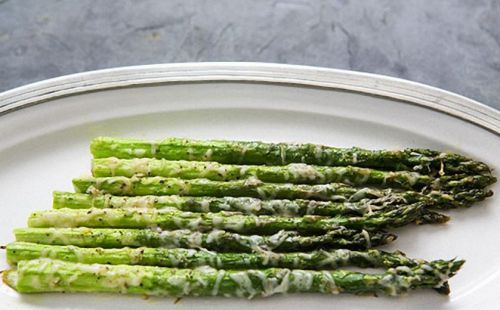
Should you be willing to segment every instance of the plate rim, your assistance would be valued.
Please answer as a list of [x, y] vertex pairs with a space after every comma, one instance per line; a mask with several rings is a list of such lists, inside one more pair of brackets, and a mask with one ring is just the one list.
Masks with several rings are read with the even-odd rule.
[[500, 111], [469, 98], [442, 89], [411, 81], [382, 75], [354, 71], [308, 66], [268, 63], [246, 62], [199, 62], [197, 63], [174, 63], [119, 67], [60, 76], [22, 86], [0, 93], [0, 117], [15, 111], [43, 103], [57, 98], [111, 89], [174, 83], [227, 82], [251, 82], [263, 84], [275, 84], [332, 89], [388, 98], [401, 102], [412, 104], [450, 115], [481, 127], [500, 136]]
[[[84, 94], [102, 90], [132, 87], [136, 86], [145, 87], [152, 85], [165, 85], [166, 90], [168, 85], [189, 85], [195, 82], [206, 83], [207, 87], [211, 81], [220, 82], [237, 82], [236, 86], [244, 87], [244, 82], [255, 82], [257, 86], [262, 85], [287, 85], [291, 87], [297, 87], [300, 92], [301, 88], [306, 91], [316, 89], [320, 87], [325, 90], [330, 89], [341, 90], [364, 94], [368, 96], [380, 96], [389, 98], [394, 100], [394, 103], [402, 104], [404, 103], [413, 104], [416, 106], [421, 106], [434, 113], [439, 113], [446, 117], [451, 114], [423, 104], [400, 98], [394, 98], [394, 95], [387, 95], [370, 92], [369, 89], [358, 90], [345, 88], [347, 86], [337, 87], [331, 86], [335, 83], [341, 83], [337, 81], [331, 82], [327, 85], [319, 85], [306, 82], [297, 82], [280, 80], [278, 81], [264, 80], [255, 80], [256, 72], [252, 77], [251, 73], [245, 73], [248, 79], [243, 79], [243, 74], [237, 71], [238, 75], [235, 79], [228, 78], [229, 73], [225, 72], [214, 72], [219, 69], [210, 68], [210, 76], [206, 75], [207, 80], [201, 80], [195, 76], [194, 80], [184, 72], [175, 72], [176, 76], [172, 78], [173, 73], [167, 76], [159, 76], [160, 73], [170, 74], [172, 72], [153, 72], [158, 65], [150, 66], [130, 67], [112, 69], [76, 74], [48, 80], [32, 84], [18, 88], [0, 94], [0, 112], [3, 107], [4, 99], [3, 95], [12, 91], [21, 89], [23, 91], [10, 97], [20, 100], [26, 100], [33, 98], [32, 102], [27, 101], [18, 106], [10, 106], [4, 114], [0, 113], [0, 121], [4, 116], [4, 120], [8, 120], [8, 116], [12, 115], [13, 119], [17, 119], [17, 116], [23, 117], [22, 112], [28, 112], [27, 114], [38, 111], [34, 109], [28, 110], [28, 108], [47, 101], [67, 96]], [[495, 271], [485, 280], [481, 281], [478, 285], [473, 287], [472, 292], [463, 293], [452, 299], [461, 300], [457, 304], [462, 307], [470, 305], [472, 299], [482, 299], [485, 295], [485, 284], [494, 284], [500, 273]], [[128, 69], [134, 69], [126, 73], [123, 77], [132, 74], [142, 74], [146, 76], [141, 77], [135, 76], [137, 84], [131, 83], [126, 78], [122, 81], [117, 78], [114, 74], [107, 76], [96, 76], [92, 75], [89, 81], [85, 81], [85, 74], [92, 74], [106, 72], [114, 70], [125, 70]], [[320, 80], [324, 80], [328, 78], [333, 79], [330, 70], [342, 74], [341, 79], [346, 79], [345, 74], [353, 74], [357, 77], [362, 76], [373, 77], [398, 81], [399, 79], [347, 71], [326, 69], [324, 74], [329, 76], [327, 77], [319, 76], [314, 78], [315, 83]], [[349, 85], [353, 87], [362, 83], [357, 79], [352, 78]], [[383, 84], [383, 88], [388, 88], [393, 93], [395, 88], [392, 84], [387, 85]], [[170, 68], [161, 68], [163, 70], [177, 71], [171, 68], [172, 65], [159, 65]], [[42, 84], [43, 87], [29, 89], [28, 86], [38, 85], [36, 84]], [[420, 84], [407, 81], [401, 80], [405, 85], [412, 84]], [[75, 84], [81, 82], [82, 89], [76, 89]], [[165, 79], [163, 83], [159, 83], [155, 77]], [[187, 80], [174, 80], [180, 76], [185, 77]], [[482, 132], [486, 135], [493, 131], [480, 128], [486, 131]], [[40, 108], [50, 108], [52, 105], [41, 105]], [[303, 112], [309, 109], [307, 105], [303, 105]], [[38, 94], [30, 93], [32, 91], [37, 91], [37, 89], [42, 92]], [[468, 123], [475, 124], [473, 120], [466, 120]], [[92, 79], [103, 78], [105, 80], [96, 81]], [[271, 68], [266, 72], [272, 72], [275, 68]], [[61, 93], [54, 93], [57, 89], [61, 90]], [[19, 115], [14, 115], [14, 112], [19, 110]], [[140, 72], [135, 69], [146, 69]], [[54, 84], [46, 83], [54, 80]], [[315, 68], [307, 67], [306, 69], [319, 69]], [[331, 108], [335, 107], [334, 102], [330, 102], [333, 104]], [[423, 85], [419, 85], [423, 87], [433, 88]], [[373, 102], [366, 102], [369, 104], [376, 104]], [[443, 303], [443, 308], [448, 304]], [[188, 72], [196, 72], [190, 69]], [[457, 126], [460, 126], [460, 122], [457, 122]], [[257, 74], [263, 75], [262, 71]], [[455, 118], [450, 116], [451, 121]], [[68, 80], [68, 78], [75, 78], [72, 80]], [[65, 83], [76, 83], [69, 85]], [[299, 67], [297, 66], [286, 66], [289, 67]], [[95, 89], [89, 86], [98, 87]], [[493, 111], [498, 114], [498, 111], [494, 110]], [[64, 91], [70, 91], [65, 94]], [[409, 109], [413, 106], [407, 106]], [[271, 307], [274, 303], [269, 304]], [[48, 96], [46, 98], [40, 96]], [[26, 111], [21, 110], [26, 108]], [[437, 91], [446, 92], [440, 90]]]

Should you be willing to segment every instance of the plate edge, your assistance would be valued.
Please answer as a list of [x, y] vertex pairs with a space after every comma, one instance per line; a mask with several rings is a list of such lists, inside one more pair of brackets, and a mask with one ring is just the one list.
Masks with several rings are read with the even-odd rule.
[[200, 82], [255, 82], [267, 84], [283, 84], [314, 87], [350, 91], [363, 94], [390, 98], [424, 107], [450, 115], [481, 127], [500, 136], [500, 111], [460, 95], [423, 84], [402, 79], [367, 73], [353, 71], [296, 65], [261, 63], [213, 62], [211, 63], [180, 63], [122, 67], [86, 72], [63, 76], [30, 84], [0, 93], [0, 117], [12, 112], [48, 101], [56, 98], [109, 89], [160, 84]]

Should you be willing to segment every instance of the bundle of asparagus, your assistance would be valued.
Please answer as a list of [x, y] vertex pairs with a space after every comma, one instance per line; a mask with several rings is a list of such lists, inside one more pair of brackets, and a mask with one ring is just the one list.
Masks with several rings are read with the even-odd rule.
[[[435, 211], [469, 206], [492, 195], [486, 187], [496, 181], [487, 165], [461, 155], [422, 149], [410, 149], [395, 151], [333, 148], [322, 145], [228, 141], [201, 141], [173, 138], [162, 141], [147, 141], [96, 137], [91, 143], [92, 161], [92, 177], [73, 179], [75, 193], [53, 192], [53, 210], [33, 212], [28, 219], [28, 228], [15, 229], [16, 242], [6, 245], [7, 259], [14, 268], [3, 273], [3, 281], [21, 293], [50, 292], [115, 292], [175, 296], [220, 296], [253, 297], [296, 292], [374, 294], [399, 295], [418, 288], [433, 288], [444, 294], [450, 293], [447, 281], [465, 262], [457, 259], [428, 261], [408, 258], [401, 252], [385, 252], [372, 248], [395, 241], [396, 236], [386, 230], [410, 224], [435, 224], [447, 222], [450, 217]], [[380, 268], [380, 273], [364, 273], [339, 269], [346, 266]]]

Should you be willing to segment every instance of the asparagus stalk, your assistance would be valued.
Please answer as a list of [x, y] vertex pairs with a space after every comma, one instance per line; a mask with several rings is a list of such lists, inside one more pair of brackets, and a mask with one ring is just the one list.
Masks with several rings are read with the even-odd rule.
[[255, 178], [245, 180], [224, 182], [201, 179], [184, 180], [177, 178], [151, 177], [142, 178], [110, 177], [102, 178], [79, 178], [73, 179], [73, 184], [77, 192], [88, 193], [96, 190], [115, 195], [137, 196], [148, 195], [173, 195], [212, 196], [216, 197], [233, 196], [239, 197], [244, 196], [266, 199], [274, 198], [297, 199], [344, 200], [355, 196], [356, 200], [369, 197], [378, 198], [382, 193], [378, 190], [360, 190], [347, 185], [336, 183], [320, 185], [303, 185], [264, 183]]
[[391, 187], [409, 189], [421, 189], [425, 187], [436, 189], [453, 189], [482, 188], [491, 184], [497, 180], [492, 175], [478, 175], [470, 176], [461, 174], [436, 178], [415, 172], [405, 171], [391, 172], [350, 166], [340, 167], [318, 166], [302, 164], [290, 164], [286, 166], [238, 165], [221, 164], [216, 162], [183, 161], [171, 161], [163, 159], [136, 158], [132, 159], [119, 159], [115, 157], [92, 159], [92, 172], [94, 177], [105, 177], [120, 176], [133, 177], [134, 175], [172, 177], [186, 179], [204, 178], [216, 181], [231, 181], [255, 177], [264, 182], [276, 183], [311, 184], [320, 184], [340, 182], [351, 185], [372, 185], [384, 187]]
[[262, 297], [283, 293], [297, 293], [302, 292], [335, 294], [339, 293], [399, 295], [418, 288], [426, 288], [447, 289], [446, 281], [456, 273], [464, 262], [459, 260], [436, 261], [410, 268], [406, 266], [393, 268], [383, 273], [369, 274], [344, 270], [323, 271], [279, 269], [279, 268], [240, 270], [218, 270], [208, 267], [192, 269], [174, 269], [162, 267], [94, 264], [90, 265], [47, 259], [38, 259], [18, 262], [17, 270], [4, 271], [3, 278], [6, 283], [21, 293], [62, 292], [100, 292], [131, 293], [178, 297], [189, 296]]
[[193, 268], [203, 266], [208, 266], [219, 269], [257, 269], [273, 267], [283, 268], [319, 270], [324, 269], [335, 269], [346, 266], [390, 268], [401, 266], [413, 267], [427, 262], [420, 260], [410, 259], [400, 252], [391, 253], [377, 250], [357, 251], [342, 249], [328, 251], [322, 250], [310, 252], [277, 253], [266, 251], [251, 253], [218, 253], [205, 250], [183, 249], [150, 248], [146, 247], [134, 248], [105, 249], [101, 248], [84, 248], [73, 246], [59, 246], [20, 242], [15, 242], [7, 245], [7, 259], [10, 264], [16, 264], [20, 261], [42, 258], [48, 258], [73, 262], [89, 264], [96, 263], [118, 265], [122, 264], [131, 265], [145, 265], [181, 268]]
[[419, 189], [425, 186], [430, 186], [434, 183], [435, 178], [415, 172], [402, 171], [390, 172], [350, 166], [344, 167], [315, 166], [303, 164], [290, 164], [286, 166], [238, 165], [221, 164], [216, 162], [183, 161], [172, 161], [161, 159], [138, 158], [130, 159], [120, 159], [113, 157], [109, 158], [100, 158], [92, 160], [92, 172], [94, 177], [103, 177], [122, 176], [131, 177], [135, 175], [150, 176], [173, 177], [187, 179], [205, 178], [216, 181], [230, 181], [255, 177], [264, 182], [278, 183], [311, 184], [320, 184], [340, 182], [352, 185], [372, 185], [410, 189], [414, 188]]
[[[309, 200], [263, 200], [247, 197], [225, 197], [221, 198], [213, 197], [164, 196], [116, 196], [105, 194], [94, 195], [78, 193], [53, 192], [53, 209], [69, 208], [73, 209], [108, 208], [115, 209], [126, 208], [143, 208], [156, 209], [175, 208], [181, 211], [194, 212], [215, 212], [228, 211], [251, 215], [276, 215], [286, 217], [313, 215], [329, 216], [344, 215], [350, 216], [372, 214], [399, 208], [395, 200], [386, 199], [366, 200], [358, 202], [344, 202], [340, 203]], [[421, 223], [442, 223], [448, 220], [448, 216], [426, 209], [422, 209]], [[408, 203], [401, 199], [399, 203]]]
[[424, 202], [429, 205], [438, 206], [445, 208], [466, 206], [475, 201], [481, 200], [492, 195], [492, 191], [477, 189], [455, 192], [430, 191], [426, 194], [412, 191], [395, 191], [391, 189], [359, 188], [339, 183], [323, 184], [319, 185], [264, 183], [256, 179], [223, 182], [200, 179], [185, 180], [177, 178], [151, 177], [140, 178], [134, 177], [130, 178], [122, 177], [104, 177], [102, 178], [79, 178], [73, 179], [73, 184], [77, 193], [104, 193], [121, 196], [169, 195], [196, 196], [210, 196], [217, 197], [234, 196], [239, 197], [243, 196], [264, 199], [302, 199], [332, 201], [340, 202], [345, 201], [354, 202], [366, 199], [387, 198], [405, 201], [405, 203]]
[[89, 194], [55, 191], [53, 195], [53, 209], [70, 208], [75, 209], [104, 208], [147, 208], [154, 209], [175, 208], [181, 211], [196, 212], [212, 212], [231, 211], [251, 215], [269, 215], [292, 216], [317, 215], [329, 216], [340, 215], [362, 215], [389, 209], [394, 206], [392, 201], [378, 201], [366, 200], [358, 202], [334, 202], [296, 199], [298, 200], [264, 200], [248, 197], [198, 197], [173, 195], [169, 196], [115, 196], [107, 194]]
[[293, 163], [301, 163], [326, 166], [354, 166], [392, 170], [408, 170], [433, 174], [453, 174], [457, 173], [476, 174], [483, 174], [491, 172], [486, 164], [457, 154], [439, 152], [427, 149], [383, 150], [367, 150], [359, 148], [339, 148], [320, 145], [306, 144], [274, 143], [212, 140], [204, 141], [175, 138], [171, 138], [160, 141], [153, 141], [99, 137], [91, 141], [91, 152], [95, 158], [114, 157], [127, 159], [141, 157], [175, 160], [213, 161], [230, 164], [275, 165], [283, 165]]
[[270, 236], [248, 235], [242, 235], [219, 230], [215, 230], [209, 233], [195, 232], [188, 230], [160, 231], [145, 229], [101, 229], [79, 228], [19, 228], [14, 230], [16, 241], [36, 243], [51, 245], [73, 245], [81, 247], [96, 247], [109, 248], [132, 247], [143, 247], [184, 248], [195, 249], [204, 248], [208, 250], [222, 252], [242, 252], [247, 253], [258, 251], [291, 252], [341, 248], [357, 250], [362, 250], [390, 243], [397, 238], [394, 234], [379, 231], [373, 232], [356, 230], [339, 227], [320, 236], [300, 236], [297, 232], [287, 231], [282, 231]]
[[[349, 217], [338, 216], [332, 217], [326, 217], [309, 215], [302, 217], [252, 216], [237, 214], [228, 212], [210, 213], [203, 213], [183, 212], [172, 209], [159, 210], [153, 209], [89, 209], [85, 210], [77, 209], [59, 209], [34, 212], [28, 217], [28, 226], [37, 228], [50, 227], [81, 227], [104, 228], [152, 228], [157, 227], [167, 230], [186, 229], [205, 232], [216, 229], [231, 231], [246, 234], [273, 234], [285, 229], [309, 235], [326, 232], [341, 226], [358, 229], [375, 229], [399, 227], [422, 220], [423, 205], [417, 204], [413, 205], [405, 205], [390, 211], [365, 216]], [[444, 221], [449, 220], [445, 215], [437, 214]]]

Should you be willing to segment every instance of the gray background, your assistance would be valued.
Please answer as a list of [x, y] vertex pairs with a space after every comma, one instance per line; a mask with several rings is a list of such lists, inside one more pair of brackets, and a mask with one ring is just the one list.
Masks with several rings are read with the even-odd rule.
[[461, 94], [500, 109], [500, 0], [384, 0], [354, 1], [342, 0], [330, 1], [298, 0], [254, 1], [248, 0], [202, 1], [186, 0], [164, 1], [110, 1], [0, 0], [0, 91], [47, 78], [84, 71], [120, 66], [159, 63], [211, 61], [256, 61], [312, 65], [379, 73], [425, 83]]

